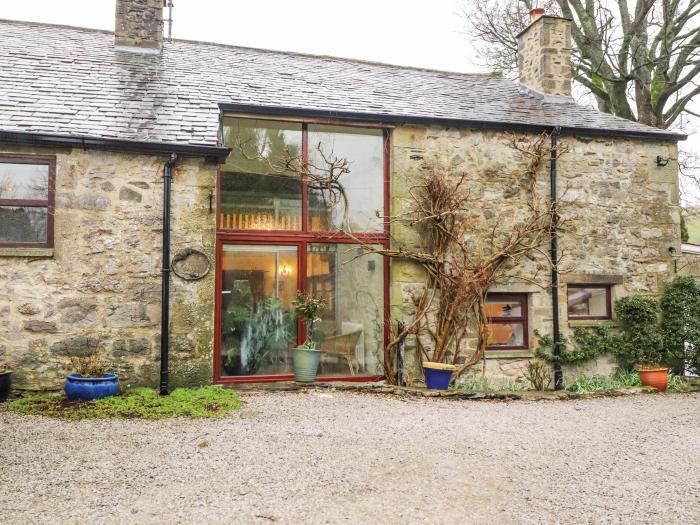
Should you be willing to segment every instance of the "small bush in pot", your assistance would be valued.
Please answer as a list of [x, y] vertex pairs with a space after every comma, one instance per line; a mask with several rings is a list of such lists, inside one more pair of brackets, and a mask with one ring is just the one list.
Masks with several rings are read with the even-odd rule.
[[320, 350], [316, 348], [316, 344], [312, 339], [313, 325], [320, 320], [320, 316], [327, 307], [326, 303], [321, 299], [316, 298], [312, 295], [307, 293], [299, 292], [293, 304], [294, 309], [299, 317], [306, 325], [306, 341], [293, 350], [293, 357], [295, 376], [296, 380], [302, 382], [314, 382], [320, 361]]
[[74, 371], [67, 375], [64, 385], [64, 391], [67, 398], [73, 401], [88, 401], [113, 396], [119, 394], [118, 374], [108, 372], [108, 364], [100, 357], [99, 348], [99, 340], [86, 354], [70, 356], [71, 366]]
[[654, 298], [640, 295], [634, 295], [618, 299], [615, 306], [616, 315], [620, 324], [621, 334], [616, 350], [617, 357], [623, 369], [636, 368], [644, 385], [653, 386], [661, 391], [665, 391], [668, 383], [668, 368], [664, 366], [673, 358], [673, 353], [666, 344], [658, 322], [660, 310], [658, 302]]

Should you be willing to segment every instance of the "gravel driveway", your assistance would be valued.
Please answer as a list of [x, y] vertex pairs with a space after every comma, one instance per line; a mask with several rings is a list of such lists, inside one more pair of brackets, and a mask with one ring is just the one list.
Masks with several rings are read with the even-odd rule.
[[42, 523], [641, 523], [700, 523], [700, 394], [639, 396], [560, 402], [469, 402], [452, 400], [402, 399], [375, 395], [312, 391], [305, 393], [243, 394], [247, 409], [220, 420], [120, 421], [60, 421], [37, 417], [20, 417], [0, 409], [0, 521], [9, 524]]

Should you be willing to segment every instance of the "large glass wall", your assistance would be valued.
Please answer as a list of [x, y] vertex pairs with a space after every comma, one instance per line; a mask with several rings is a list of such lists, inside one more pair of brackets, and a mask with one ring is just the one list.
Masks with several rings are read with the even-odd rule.
[[292, 348], [304, 339], [303, 327], [296, 320], [291, 304], [298, 290], [306, 290], [325, 301], [329, 307], [310, 335], [322, 352], [319, 377], [357, 377], [381, 374], [383, 359], [386, 276], [383, 257], [362, 246], [387, 246], [389, 234], [384, 230], [386, 170], [385, 155], [385, 135], [383, 129], [225, 117], [223, 135], [226, 145], [232, 149], [228, 161], [221, 166], [218, 229], [217, 237], [221, 247], [220, 280], [221, 285], [220, 334], [217, 356], [221, 378], [239, 378], [247, 381], [259, 376], [289, 378], [293, 373]]

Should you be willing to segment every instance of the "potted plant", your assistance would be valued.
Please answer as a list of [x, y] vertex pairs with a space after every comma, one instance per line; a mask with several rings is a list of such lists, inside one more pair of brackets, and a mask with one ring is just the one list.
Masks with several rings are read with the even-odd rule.
[[664, 366], [672, 356], [665, 343], [663, 335], [659, 327], [658, 320], [660, 308], [658, 302], [652, 297], [637, 295], [620, 298], [616, 303], [615, 308], [622, 332], [616, 351], [621, 365], [625, 368], [634, 368], [638, 371], [643, 385], [655, 387], [662, 392], [666, 391], [668, 380], [668, 368]]
[[447, 390], [451, 380], [453, 373], [457, 370], [458, 366], [436, 362], [426, 361], [422, 363], [424, 369], [426, 386], [428, 389]]
[[71, 356], [70, 360], [74, 372], [67, 374], [64, 389], [66, 397], [70, 400], [88, 401], [117, 395], [119, 391], [118, 374], [107, 372], [108, 366], [100, 357], [98, 352], [99, 340], [87, 354]]
[[0, 402], [5, 401], [9, 396], [11, 388], [11, 376], [12, 372], [6, 366], [3, 362], [0, 362]]
[[320, 315], [327, 307], [325, 302], [321, 299], [314, 298], [311, 294], [298, 292], [297, 296], [293, 303], [293, 306], [298, 316], [306, 325], [306, 339], [303, 344], [297, 347], [293, 351], [293, 358], [295, 377], [296, 381], [303, 382], [311, 382], [315, 381], [320, 361], [320, 350], [316, 348], [316, 344], [312, 339], [313, 324], [320, 320]]

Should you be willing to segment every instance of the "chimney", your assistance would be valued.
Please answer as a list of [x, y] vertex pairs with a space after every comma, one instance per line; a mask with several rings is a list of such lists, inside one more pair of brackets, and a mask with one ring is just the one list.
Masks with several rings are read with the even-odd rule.
[[544, 9], [537, 8], [530, 11], [531, 24], [518, 35], [518, 58], [519, 80], [525, 87], [545, 96], [571, 97], [572, 70], [571, 65], [571, 20], [544, 14]]
[[163, 0], [116, 0], [115, 41], [115, 47], [121, 50], [145, 53], [156, 53], [161, 50], [163, 38]]

